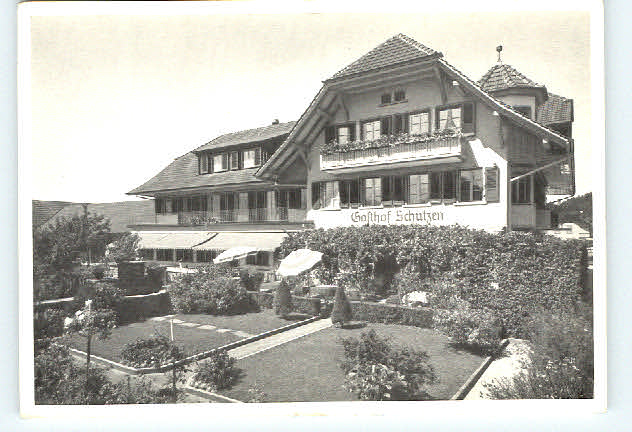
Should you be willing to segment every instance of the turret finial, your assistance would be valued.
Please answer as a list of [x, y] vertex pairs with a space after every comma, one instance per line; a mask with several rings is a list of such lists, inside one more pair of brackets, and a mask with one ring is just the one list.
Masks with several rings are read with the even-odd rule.
[[498, 52], [498, 63], [502, 63], [501, 57], [501, 53], [503, 48], [502, 45], [500, 45], [496, 47], [496, 51]]

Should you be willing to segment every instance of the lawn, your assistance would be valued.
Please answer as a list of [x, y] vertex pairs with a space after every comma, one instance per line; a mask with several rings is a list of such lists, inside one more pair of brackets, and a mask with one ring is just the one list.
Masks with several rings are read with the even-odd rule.
[[[179, 314], [174, 316], [173, 332], [175, 341], [184, 351], [188, 356], [246, 338], [253, 335], [290, 324], [295, 321], [279, 318], [270, 310], [264, 310], [260, 312], [229, 316], [216, 316], [197, 314]], [[139, 338], [146, 338], [156, 333], [170, 336], [170, 321], [167, 319], [160, 321], [153, 319], [148, 320], [129, 324], [113, 329], [111, 336], [105, 340], [93, 339], [91, 350], [94, 355], [118, 362], [122, 360], [120, 356], [125, 344], [132, 342]], [[86, 351], [86, 342], [84, 337], [77, 335], [66, 337], [68, 345], [82, 351]], [[307, 316], [294, 316], [293, 319], [303, 319]]]
[[339, 365], [344, 356], [342, 345], [338, 342], [340, 337], [358, 337], [361, 332], [373, 328], [380, 336], [388, 338], [395, 347], [427, 351], [438, 379], [436, 383], [428, 387], [428, 391], [434, 399], [449, 399], [481, 363], [483, 358], [477, 355], [452, 348], [445, 336], [432, 330], [399, 325], [369, 324], [365, 327], [357, 329], [344, 329], [328, 328], [238, 361], [236, 364], [244, 373], [240, 381], [232, 388], [221, 393], [227, 396], [244, 401], [248, 400], [248, 389], [256, 386], [261, 387], [267, 396], [265, 400], [269, 402], [349, 401], [357, 399], [354, 394], [346, 392], [343, 388], [344, 376]]

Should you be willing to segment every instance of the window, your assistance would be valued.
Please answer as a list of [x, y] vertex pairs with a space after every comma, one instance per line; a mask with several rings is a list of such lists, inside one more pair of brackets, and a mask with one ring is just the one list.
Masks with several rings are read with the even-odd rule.
[[459, 178], [459, 200], [463, 202], [482, 201], [483, 197], [483, 174], [481, 169], [477, 169], [473, 170], [466, 170], [460, 171]]
[[261, 164], [261, 155], [260, 148], [254, 148], [256, 149], [251, 149], [243, 151], [243, 168], [250, 168], [258, 166]]
[[239, 151], [232, 151], [230, 155], [230, 169], [233, 170], [237, 170], [241, 168], [240, 153]]
[[277, 197], [277, 207], [283, 208], [298, 209], [303, 208], [302, 203], [301, 189], [292, 189], [288, 190], [282, 190], [278, 192]]
[[498, 174], [498, 167], [492, 167], [490, 168], [485, 168], [485, 197], [487, 202], [499, 202]]
[[163, 214], [167, 213], [166, 199], [162, 198], [156, 198], [155, 201], [155, 213], [158, 214]]
[[328, 181], [326, 182], [316, 182], [312, 183], [312, 209], [318, 209], [331, 207], [335, 204], [335, 200], [339, 197], [339, 186], [337, 181]]
[[205, 174], [209, 173], [208, 159], [208, 155], [207, 153], [203, 153], [199, 155], [198, 156], [199, 170], [199, 174]]
[[157, 260], [160, 261], [172, 261], [173, 259], [173, 251], [170, 249], [158, 249], [156, 250], [157, 254]]
[[429, 188], [429, 174], [419, 174], [415, 175], [410, 175], [408, 182], [408, 204], [417, 204], [424, 203], [428, 202], [430, 189]]
[[409, 122], [410, 126], [409, 133], [414, 135], [427, 133], [430, 131], [429, 124], [429, 112], [420, 112], [418, 113], [413, 113], [409, 115]]
[[173, 199], [172, 200], [172, 213], [178, 213], [184, 211], [184, 199], [182, 198], [175, 198]]
[[531, 202], [531, 185], [530, 176], [526, 176], [528, 177], [523, 177], [513, 182], [512, 183], [512, 203], [517, 204], [527, 204]]
[[404, 183], [406, 177], [400, 176], [387, 176], [381, 178], [382, 205], [387, 206], [398, 206], [403, 205], [405, 198], [404, 194], [406, 189]]
[[337, 143], [344, 144], [355, 140], [355, 124], [347, 124], [349, 125], [337, 126]]
[[452, 201], [456, 200], [456, 171], [445, 171], [443, 172], [434, 172], [430, 173], [430, 200], [437, 202], [440, 201]]
[[517, 106], [513, 106], [513, 109], [525, 116], [525, 117], [530, 118], [531, 118], [531, 107], [529, 106], [525, 106], [515, 105]]
[[191, 262], [193, 261], [193, 257], [192, 250], [190, 249], [177, 249], [176, 252], [176, 261], [181, 262]]
[[401, 102], [406, 100], [406, 95], [404, 90], [403, 89], [399, 89], [394, 92], [394, 98], [395, 102]]
[[255, 254], [248, 255], [246, 258], [246, 264], [260, 266], [267, 266], [268, 264], [268, 256], [269, 252], [264, 251], [260, 251]]
[[207, 209], [207, 196], [205, 195], [200, 195], [198, 196], [194, 196], [190, 198], [189, 209], [192, 211], [206, 211]]
[[381, 126], [381, 121], [379, 120], [367, 122], [363, 124], [363, 139], [368, 141], [375, 140], [380, 138]]
[[228, 168], [228, 155], [227, 153], [223, 153], [221, 154], [217, 154], [213, 156], [212, 163], [212, 172], [217, 172], [226, 171]]
[[218, 254], [216, 251], [212, 250], [197, 250], [196, 256], [197, 260], [197, 262], [211, 262]]
[[361, 201], [360, 192], [360, 183], [358, 179], [354, 180], [345, 180], [341, 181], [339, 186], [340, 192], [340, 207], [345, 208], [356, 208], [360, 205]]
[[409, 131], [409, 115], [405, 114], [395, 114], [393, 117], [393, 134], [408, 133]]
[[458, 129], [465, 133], [469, 133], [474, 132], [474, 107], [472, 103], [465, 103], [461, 105], [441, 108], [437, 108], [436, 123], [437, 130]]
[[378, 206], [382, 204], [381, 178], [377, 177], [378, 178], [368, 178], [364, 179], [364, 205], [369, 206]]
[[381, 104], [390, 104], [391, 102], [391, 94], [389, 93], [383, 93], [381, 96]]
[[266, 191], [259, 191], [257, 192], [248, 192], [248, 209], [262, 209], [266, 208]]

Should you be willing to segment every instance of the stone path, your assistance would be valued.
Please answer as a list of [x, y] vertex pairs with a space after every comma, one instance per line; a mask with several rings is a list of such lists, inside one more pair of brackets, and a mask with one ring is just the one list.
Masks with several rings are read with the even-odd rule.
[[[173, 324], [185, 327], [194, 328], [210, 331], [215, 331], [219, 333], [226, 333], [231, 332], [235, 335], [242, 338], [247, 338], [255, 336], [251, 334], [240, 330], [236, 330], [224, 328], [218, 328], [212, 325], [203, 325], [198, 323], [186, 322], [182, 320], [173, 318]], [[171, 318], [170, 314], [166, 316], [161, 316], [155, 317], [148, 319], [151, 321], [166, 321], [168, 322]]]
[[316, 332], [332, 326], [331, 319], [321, 319], [281, 333], [276, 334], [254, 342], [229, 350], [227, 354], [236, 359], [242, 359], [269, 349], [283, 344], [299, 338]]
[[530, 350], [528, 343], [524, 340], [511, 338], [504, 352], [505, 356], [499, 358], [493, 361], [464, 399], [471, 400], [490, 399], [488, 392], [485, 388], [485, 384], [489, 384], [500, 380], [509, 379], [521, 372], [524, 368], [525, 362], [528, 362]]

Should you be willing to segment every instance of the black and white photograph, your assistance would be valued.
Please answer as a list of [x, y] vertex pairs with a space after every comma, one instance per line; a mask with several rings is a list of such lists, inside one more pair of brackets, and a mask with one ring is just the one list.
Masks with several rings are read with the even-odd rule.
[[603, 62], [603, 18], [600, 2], [583, 2], [578, 7], [513, 9], [495, 2], [479, 10], [395, 8], [360, 11], [354, 8], [266, 7], [266, 2], [134, 2], [133, 6], [79, 2], [38, 2], [20, 5], [18, 18], [20, 162], [20, 410], [24, 416], [47, 415], [59, 409], [158, 404], [196, 405], [196, 409], [239, 411], [239, 403], [305, 412], [317, 406], [363, 407], [365, 402], [418, 402], [419, 409], [448, 406], [457, 411], [488, 401], [576, 402], [579, 410], [606, 410]]

